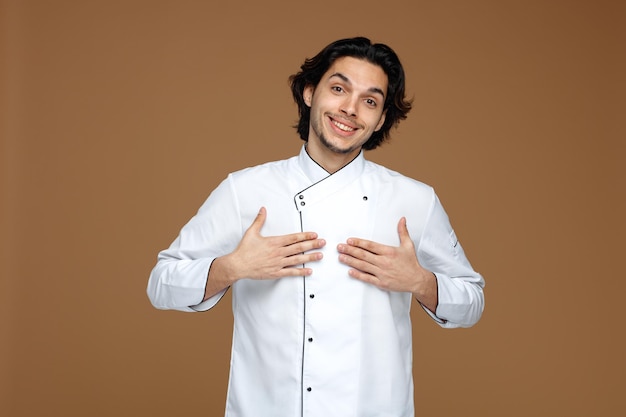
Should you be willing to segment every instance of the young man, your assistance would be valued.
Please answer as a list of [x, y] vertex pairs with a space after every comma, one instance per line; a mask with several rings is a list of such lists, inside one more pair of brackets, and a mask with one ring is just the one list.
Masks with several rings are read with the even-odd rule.
[[291, 77], [292, 92], [299, 108], [298, 133], [305, 143], [299, 155], [287, 160], [269, 163], [230, 174], [211, 195], [167, 250], [162, 251], [148, 281], [148, 295], [156, 308], [190, 311], [206, 311], [217, 303], [228, 288], [232, 288], [234, 327], [231, 366], [226, 415], [247, 417], [346, 416], [414, 416], [410, 310], [413, 297], [441, 327], [470, 327], [479, 320], [484, 307], [483, 278], [470, 266], [433, 188], [364, 159], [362, 149], [374, 149], [388, 137], [390, 129], [406, 116], [411, 106], [404, 96], [404, 71], [395, 53], [388, 47], [361, 37], [334, 42], [303, 64], [300, 72]]

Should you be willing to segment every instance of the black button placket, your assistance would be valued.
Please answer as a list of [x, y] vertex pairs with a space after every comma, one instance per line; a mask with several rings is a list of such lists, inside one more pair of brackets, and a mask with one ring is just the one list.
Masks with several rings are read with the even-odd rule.
[[[309, 385], [309, 381], [306, 380], [306, 357], [307, 345], [314, 343], [314, 339], [311, 334], [311, 330], [308, 328], [307, 321], [307, 312], [311, 307], [310, 303], [312, 303], [315, 297], [314, 293], [308, 293], [307, 284], [308, 277], [303, 277], [303, 301], [304, 305], [303, 316], [302, 366], [301, 382], [302, 395], [302, 415], [304, 415], [305, 405], [307, 401], [307, 395], [313, 391], [313, 387]], [[297, 209], [300, 213], [301, 223], [301, 231], [305, 231], [302, 222], [302, 212], [306, 207], [307, 201], [305, 193], [303, 192], [298, 194], [293, 198]]]

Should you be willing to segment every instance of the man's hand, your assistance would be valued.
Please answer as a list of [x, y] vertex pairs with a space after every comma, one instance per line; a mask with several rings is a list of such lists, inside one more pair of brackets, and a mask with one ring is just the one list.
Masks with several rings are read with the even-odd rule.
[[302, 265], [322, 259], [322, 252], [303, 253], [321, 248], [327, 243], [313, 232], [304, 232], [278, 236], [264, 237], [260, 233], [267, 216], [266, 208], [262, 207], [254, 221], [245, 233], [237, 248], [230, 254], [215, 259], [210, 269], [205, 294], [205, 300], [240, 279], [245, 278], [264, 280], [281, 278], [291, 276], [304, 276], [312, 274], [312, 269], [300, 266]]
[[389, 246], [363, 239], [355, 238], [349, 238], [345, 244], [339, 244], [337, 248], [340, 254], [339, 261], [351, 267], [348, 274], [352, 277], [374, 285], [384, 290], [400, 292], [412, 292], [418, 301], [434, 313], [438, 303], [436, 277], [420, 265], [415, 252], [415, 248], [408, 231], [404, 217], [398, 222], [398, 232], [400, 240], [400, 247]]
[[254, 221], [245, 233], [238, 247], [228, 256], [232, 265], [235, 278], [274, 279], [290, 276], [299, 276], [310, 275], [313, 271], [309, 268], [304, 268], [299, 265], [320, 260], [322, 256], [322, 252], [304, 253], [314, 249], [319, 249], [325, 245], [325, 241], [319, 238], [315, 232], [305, 232], [279, 236], [263, 237], [260, 232], [267, 216], [266, 209], [262, 207]]

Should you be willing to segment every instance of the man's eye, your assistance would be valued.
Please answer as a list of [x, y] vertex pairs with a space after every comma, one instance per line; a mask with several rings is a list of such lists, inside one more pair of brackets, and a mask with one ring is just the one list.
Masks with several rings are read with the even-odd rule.
[[369, 105], [375, 107], [377, 104], [375, 100], [371, 99], [367, 99], [366, 102]]
[[343, 91], [342, 87], [338, 86], [335, 86], [331, 87], [332, 90], [336, 92], [341, 92]]

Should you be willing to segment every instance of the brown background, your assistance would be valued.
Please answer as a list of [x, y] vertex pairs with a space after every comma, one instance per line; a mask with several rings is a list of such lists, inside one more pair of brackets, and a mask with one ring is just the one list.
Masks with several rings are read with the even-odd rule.
[[119, 416], [222, 415], [227, 381], [231, 330], [230, 299], [204, 315], [156, 311], [149, 303], [144, 290], [158, 251], [167, 246], [212, 190], [230, 171], [295, 154], [302, 144], [290, 127], [296, 118], [286, 79], [305, 59], [334, 39], [362, 34], [395, 48], [406, 67], [409, 94], [415, 97], [414, 109], [387, 145], [367, 157], [435, 186], [474, 266], [486, 277], [487, 308], [481, 322], [471, 330], [442, 330], [414, 307], [416, 405], [420, 416], [615, 416], [625, 412], [624, 274], [625, 190], [625, 3], [621, 1], [401, 1], [317, 2], [87, 1], [5, 1], [0, 4], [1, 174], [0, 414], [6, 416]]

